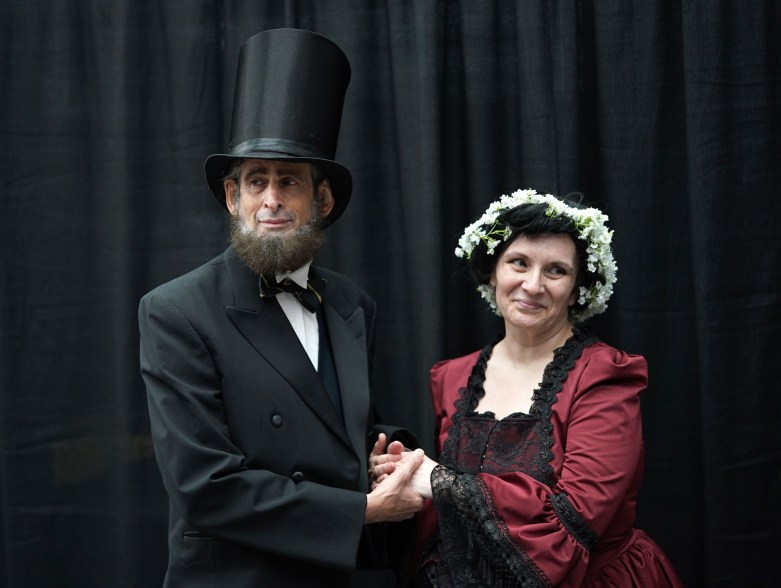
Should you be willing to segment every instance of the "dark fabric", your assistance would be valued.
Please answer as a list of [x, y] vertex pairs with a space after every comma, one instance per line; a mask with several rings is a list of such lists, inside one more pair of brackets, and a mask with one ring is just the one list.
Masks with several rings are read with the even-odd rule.
[[259, 276], [259, 293], [262, 298], [270, 298], [281, 292], [287, 292], [292, 294], [301, 304], [304, 308], [310, 312], [316, 312], [322, 301], [322, 294], [325, 284], [316, 282], [308, 279], [307, 288], [304, 288], [288, 278], [284, 279], [278, 283], [276, 279], [263, 276]]
[[328, 335], [328, 326], [322, 312], [317, 313], [319, 329], [318, 368], [318, 372], [331, 401], [339, 415], [343, 417], [342, 405], [338, 379], [333, 353]]
[[463, 586], [471, 586], [503, 588], [546, 588], [551, 586], [545, 575], [523, 551], [519, 551], [507, 535], [491, 504], [486, 499], [478, 477], [471, 474], [459, 474], [442, 466], [436, 466], [431, 475], [433, 496], [440, 525], [439, 535], [432, 538], [430, 551], [424, 553], [416, 581], [419, 585], [437, 588], [457, 588]]
[[637, 521], [666, 551], [687, 586], [773, 585], [781, 575], [781, 510], [776, 507], [781, 466], [781, 411], [775, 367], [781, 333], [781, 43], [781, 4], [777, 0], [641, 1], [344, 0], [257, 2], [214, 0], [113, 1], [6, 0], [0, 4], [0, 188], [2, 192], [0, 286], [0, 585], [10, 587], [160, 587], [166, 564], [167, 503], [152, 452], [145, 396], [138, 370], [136, 309], [142, 293], [217, 256], [228, 240], [228, 218], [204, 183], [204, 158], [227, 150], [236, 66], [240, 43], [260, 30], [288, 25], [312, 29], [336, 41], [352, 63], [336, 158], [354, 175], [353, 197], [343, 216], [328, 231], [329, 244], [315, 262], [355, 278], [379, 303], [373, 387], [384, 421], [408, 427], [433, 446], [427, 370], [436, 361], [478, 348], [498, 335], [499, 321], [488, 312], [453, 254], [458, 235], [501, 193], [524, 187], [561, 194], [576, 191], [609, 213], [619, 270], [615, 298], [591, 326], [601, 338], [649, 359], [650, 387], [643, 406], [647, 464]]
[[336, 411], [319, 376], [276, 300], [257, 296], [257, 275], [247, 268], [231, 247], [223, 253], [195, 270], [155, 288], [141, 299], [138, 315], [141, 336], [140, 365], [147, 392], [155, 454], [170, 499], [169, 562], [164, 587], [241, 588], [281, 584], [303, 588], [322, 583], [335, 587], [345, 585], [347, 572], [354, 567], [362, 534], [368, 484], [365, 440], [370, 428], [369, 359], [376, 305], [358, 286], [337, 273], [312, 268], [313, 274], [326, 275], [331, 287], [324, 311], [332, 340], [341, 342], [332, 352], [346, 404], [344, 418]]

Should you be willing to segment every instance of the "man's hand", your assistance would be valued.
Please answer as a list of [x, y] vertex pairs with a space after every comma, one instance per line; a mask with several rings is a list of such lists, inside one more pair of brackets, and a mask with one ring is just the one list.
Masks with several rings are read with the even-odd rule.
[[374, 489], [378, 483], [382, 482], [388, 474], [392, 473], [395, 469], [396, 463], [401, 460], [404, 447], [402, 443], [398, 441], [392, 441], [385, 452], [386, 436], [384, 433], [380, 433], [369, 457], [369, 476], [372, 489]]
[[382, 482], [376, 484], [371, 492], [367, 496], [367, 504], [365, 518], [365, 523], [388, 522], [402, 521], [411, 517], [423, 507], [423, 498], [409, 486], [410, 478], [423, 461], [424, 453], [420, 448], [412, 452], [407, 452], [398, 460], [393, 462], [394, 472], [393, 476], [386, 476]]

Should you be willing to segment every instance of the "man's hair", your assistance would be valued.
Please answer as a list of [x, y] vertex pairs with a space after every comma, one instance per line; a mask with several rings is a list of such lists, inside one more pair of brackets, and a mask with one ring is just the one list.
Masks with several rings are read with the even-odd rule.
[[229, 165], [223, 178], [223, 180], [233, 180], [238, 184], [240, 177], [240, 172], [241, 166], [245, 159], [237, 158], [232, 161], [230, 165]]

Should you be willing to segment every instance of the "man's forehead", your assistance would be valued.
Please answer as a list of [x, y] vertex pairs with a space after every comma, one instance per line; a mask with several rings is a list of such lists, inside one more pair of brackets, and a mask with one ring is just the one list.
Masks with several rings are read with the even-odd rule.
[[264, 174], [275, 173], [279, 175], [304, 175], [310, 172], [310, 163], [257, 159], [246, 159], [242, 165], [242, 171], [245, 175], [252, 173], [260, 173]]

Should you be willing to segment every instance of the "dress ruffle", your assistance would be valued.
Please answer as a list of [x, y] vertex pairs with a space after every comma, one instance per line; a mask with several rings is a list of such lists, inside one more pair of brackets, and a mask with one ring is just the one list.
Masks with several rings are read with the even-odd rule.
[[681, 582], [671, 563], [656, 543], [642, 530], [634, 529], [632, 539], [624, 550], [616, 557], [602, 566], [589, 572], [583, 581], [582, 588], [623, 588], [636, 587], [640, 588], [650, 586], [657, 588], [681, 588]]

